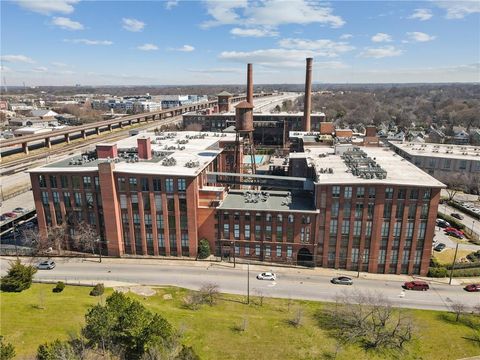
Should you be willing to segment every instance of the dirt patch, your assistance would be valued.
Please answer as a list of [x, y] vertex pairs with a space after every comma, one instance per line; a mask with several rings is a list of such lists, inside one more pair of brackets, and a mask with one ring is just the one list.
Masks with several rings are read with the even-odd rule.
[[117, 287], [114, 287], [114, 290], [122, 293], [126, 293], [131, 292], [137, 295], [145, 297], [149, 297], [155, 295], [156, 291], [149, 287], [145, 286], [133, 286], [129, 287], [125, 286], [121, 286]]

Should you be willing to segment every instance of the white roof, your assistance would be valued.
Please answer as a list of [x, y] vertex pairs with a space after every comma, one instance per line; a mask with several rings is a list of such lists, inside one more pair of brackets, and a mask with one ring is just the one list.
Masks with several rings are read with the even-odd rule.
[[401, 143], [395, 142], [391, 142], [391, 145], [403, 151], [412, 156], [420, 156], [442, 158], [446, 158], [466, 160], [475, 160], [480, 161], [480, 146], [458, 145], [429, 143], [421, 144], [414, 142], [407, 142]]
[[[359, 147], [363, 151], [387, 172], [386, 179], [366, 179], [352, 174], [344, 161], [339, 154], [335, 154], [335, 149], [332, 147], [311, 147], [305, 146], [306, 153], [291, 153], [289, 158], [296, 158], [307, 157], [307, 162], [311, 165], [315, 167], [317, 175], [317, 183], [322, 184], [385, 184], [413, 186], [445, 187], [445, 185], [400, 156], [387, 148], [375, 147]], [[334, 173], [320, 173], [320, 169], [332, 169]], [[341, 145], [344, 147], [348, 145]]]

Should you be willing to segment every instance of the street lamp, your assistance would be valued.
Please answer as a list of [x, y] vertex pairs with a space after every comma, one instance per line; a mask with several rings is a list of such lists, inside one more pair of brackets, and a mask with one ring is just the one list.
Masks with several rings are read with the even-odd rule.
[[249, 297], [250, 293], [249, 275], [249, 260], [247, 263], [247, 305], [249, 305], [250, 299]]
[[451, 268], [449, 281], [449, 285], [451, 285], [453, 274], [455, 264], [458, 250], [459, 244], [458, 242], [456, 245], [456, 247], [454, 257]]

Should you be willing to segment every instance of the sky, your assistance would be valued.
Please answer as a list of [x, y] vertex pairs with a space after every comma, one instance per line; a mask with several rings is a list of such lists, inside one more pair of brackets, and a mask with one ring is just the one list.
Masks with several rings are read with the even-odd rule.
[[1, 0], [1, 67], [2, 85], [116, 85], [243, 84], [246, 80], [246, 63], [253, 63], [255, 84], [303, 83], [305, 75], [305, 57], [314, 57], [313, 77], [314, 83], [369, 83], [480, 82], [480, 1], [337, 1], [321, 2], [308, 0], [134, 1], [24, 0]]

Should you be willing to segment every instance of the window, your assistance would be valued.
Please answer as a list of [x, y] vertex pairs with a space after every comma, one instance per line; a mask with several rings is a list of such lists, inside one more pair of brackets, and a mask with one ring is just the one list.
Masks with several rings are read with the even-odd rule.
[[271, 222], [272, 220], [272, 215], [269, 213], [267, 213], [266, 216], [266, 222]]
[[283, 222], [283, 218], [282, 214], [278, 214], [277, 217], [277, 223], [279, 223]]
[[240, 237], [240, 225], [238, 224], [234, 224], [234, 238], [238, 240]]
[[402, 188], [400, 189], [398, 189], [397, 194], [397, 198], [402, 200], [406, 199], [406, 189]]
[[450, 169], [451, 165], [451, 159], [444, 159], [444, 164], [443, 168], [446, 169]]
[[362, 218], [363, 212], [363, 203], [356, 203], [355, 206], [355, 218], [359, 219]]
[[418, 198], [419, 193], [418, 189], [411, 189], [410, 194], [410, 199], [413, 200], [419, 199]]
[[402, 222], [400, 221], [396, 221], [398, 222], [395, 222], [393, 231], [393, 235], [395, 238], [399, 238], [400, 237]]
[[378, 262], [380, 264], [385, 264], [386, 256], [386, 250], [382, 249], [380, 251], [379, 249]]
[[250, 222], [251, 220], [250, 213], [245, 213], [244, 217], [244, 221], [246, 222]]
[[409, 261], [410, 254], [410, 250], [404, 250], [403, 252], [402, 261], [402, 265], [408, 265]]
[[395, 217], [399, 219], [403, 218], [404, 210], [404, 206], [405, 206], [403, 201], [401, 202], [397, 202], [396, 211]]
[[50, 176], [50, 187], [53, 188], [57, 188], [57, 178], [54, 176]]
[[392, 250], [391, 252], [390, 261], [391, 265], [396, 265], [398, 262], [398, 250]]
[[235, 248], [235, 255], [238, 255], [236, 256], [240, 255], [240, 247], [237, 245], [236, 244], [234, 250]]
[[340, 195], [340, 186], [332, 186], [332, 197], [334, 198], [338, 198]]
[[343, 220], [342, 223], [342, 235], [349, 235], [350, 225], [350, 224], [349, 220]]
[[73, 189], [80, 189], [80, 177], [78, 176], [72, 176], [72, 185]]
[[60, 200], [59, 193], [55, 191], [53, 191], [52, 194], [53, 203], [55, 204], [59, 204]]
[[40, 187], [44, 187], [48, 186], [46, 184], [46, 177], [43, 175], [39, 175], [38, 178], [39, 185]]
[[408, 219], [415, 219], [416, 215], [416, 204], [412, 204], [412, 202], [409, 206], [408, 213]]
[[223, 235], [225, 239], [229, 239], [230, 236], [229, 225], [230, 224], [226, 223], [223, 226]]
[[81, 207], [82, 205], [82, 194], [78, 192], [75, 192], [74, 194], [75, 202], [75, 206], [77, 207]]
[[152, 218], [151, 214], [146, 214], [148, 213], [144, 214], [144, 222], [146, 226], [151, 226], [152, 224]]
[[292, 258], [292, 246], [287, 246], [287, 258]]
[[360, 221], [356, 221], [354, 222], [354, 226], [353, 235], [356, 236], [360, 236], [361, 232], [362, 222]]
[[336, 235], [337, 233], [337, 231], [338, 221], [334, 219], [330, 220], [330, 235]]
[[234, 221], [237, 222], [240, 220], [240, 216], [239, 212], [235, 212], [234, 215]]
[[261, 240], [261, 226], [257, 224], [256, 226], [255, 224], [255, 239], [257, 240]]
[[167, 209], [169, 212], [173, 212], [175, 209], [175, 203], [174, 198], [167, 198]]
[[66, 208], [70, 208], [71, 206], [71, 201], [70, 194], [69, 192], [65, 192], [63, 193], [64, 199], [64, 203]]
[[141, 178], [141, 191], [149, 191], [149, 183], [148, 178]]
[[60, 180], [61, 178], [61, 187], [65, 189], [66, 188], [68, 188], [68, 177], [64, 175], [61, 175]]
[[139, 225], [140, 223], [140, 218], [139, 213], [135, 212], [132, 213], [133, 219], [133, 224], [135, 225]]
[[462, 170], [466, 170], [467, 166], [467, 161], [465, 160], [461, 160], [459, 164], [459, 169]]
[[277, 225], [276, 230], [276, 241], [282, 241], [283, 235], [283, 230], [282, 225]]
[[346, 186], [344, 189], [344, 198], [348, 198], [348, 199], [352, 197], [352, 187], [350, 186]]
[[265, 230], [265, 240], [270, 241], [271, 241], [272, 237], [272, 226], [270, 225], [266, 225]]
[[181, 246], [185, 248], [188, 247], [189, 247], [189, 241], [188, 232], [182, 232], [181, 235]]
[[382, 224], [381, 232], [381, 236], [384, 237], [388, 237], [389, 235], [389, 230], [390, 222], [388, 221], [384, 221]]
[[256, 245], [255, 246], [255, 256], [260, 256], [260, 245], [258, 244]]
[[177, 251], [176, 240], [176, 234], [174, 232], [170, 232], [169, 235], [170, 250], [171, 254], [172, 254], [176, 255]]
[[171, 193], [174, 191], [173, 184], [173, 179], [170, 178], [165, 180], [165, 186], [166, 192]]
[[91, 178], [90, 176], [84, 176], [83, 179], [83, 186], [86, 190], [87, 189], [91, 188], [92, 183]]
[[276, 249], [276, 257], [279, 258], [282, 256], [282, 248], [281, 246], [277, 246]]
[[356, 192], [356, 197], [359, 198], [364, 198], [365, 194], [365, 188], [363, 187], [357, 187]]
[[385, 199], [393, 199], [393, 188], [389, 187], [388, 186], [385, 190]]
[[371, 187], [369, 189], [369, 199], [374, 199], [376, 194], [376, 192], [375, 188]]
[[244, 255], [247, 256], [251, 255], [250, 254], [250, 247], [247, 243], [247, 245], [245, 245]]
[[124, 177], [119, 177], [117, 180], [119, 191], [125, 191], [126, 189], [126, 181]]
[[350, 202], [345, 202], [343, 208], [343, 217], [345, 218], [349, 218], [351, 214], [351, 206]]
[[250, 238], [250, 224], [245, 224], [244, 227], [244, 235], [245, 239], [249, 240]]
[[93, 193], [87, 192], [86, 194], [85, 192], [86, 204], [89, 208], [93, 208], [94, 204], [94, 200]]
[[410, 239], [410, 241], [413, 237], [414, 223], [411, 221], [410, 220], [407, 224], [406, 233], [406, 239]]
[[186, 180], [182, 178], [177, 179], [178, 191], [186, 191]]
[[49, 203], [49, 198], [48, 193], [49, 192], [43, 191], [41, 192], [42, 202], [44, 205], [48, 205]]
[[131, 194], [131, 199], [132, 209], [137, 210], [138, 208], [138, 195], [136, 194]]
[[431, 189], [424, 189], [423, 194], [423, 200], [430, 200], [431, 196]]
[[271, 257], [271, 247], [270, 245], [266, 245], [265, 248], [265, 256], [267, 257]]
[[368, 219], [372, 219], [373, 218], [374, 208], [374, 203], [368, 203], [367, 208], [367, 215]]
[[129, 177], [129, 187], [130, 191], [135, 190], [137, 190], [137, 178], [135, 178], [131, 177], [130, 179]]
[[157, 194], [156, 193], [154, 197], [155, 201], [155, 207], [157, 212], [162, 211], [162, 199], [161, 195]]
[[161, 191], [161, 179], [155, 178], [153, 180], [153, 191]]
[[164, 218], [162, 214], [157, 214], [156, 217], [157, 229], [163, 229], [164, 227]]
[[182, 212], [187, 212], [187, 200], [184, 198], [179, 198], [178, 203], [179, 201], [179, 211]]
[[293, 223], [294, 221], [294, 216], [293, 215], [289, 215], [288, 217], [288, 221], [289, 223]]
[[419, 224], [418, 231], [418, 239], [421, 240], [425, 239], [426, 223], [425, 221], [421, 221]]
[[100, 185], [99, 178], [100, 177], [96, 176], [94, 178], [94, 185], [96, 190], [100, 190]]
[[427, 203], [423, 203], [421, 207], [421, 211], [420, 218], [423, 219], [427, 219], [429, 210], [429, 204]]
[[384, 205], [384, 207], [383, 218], [387, 218], [387, 219], [391, 217], [392, 202], [386, 202]]
[[255, 221], [257, 222], [261, 222], [262, 218], [260, 213], [256, 213], [255, 217]]
[[365, 231], [365, 236], [368, 237], [366, 238], [371, 237], [372, 231], [372, 221], [368, 221], [366, 222]]
[[332, 201], [331, 212], [331, 217], [338, 217], [339, 211], [339, 204], [338, 200], [334, 200]]
[[351, 259], [352, 257], [352, 263], [357, 264], [358, 264], [359, 256], [359, 249], [357, 248], [352, 248]]

